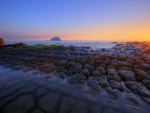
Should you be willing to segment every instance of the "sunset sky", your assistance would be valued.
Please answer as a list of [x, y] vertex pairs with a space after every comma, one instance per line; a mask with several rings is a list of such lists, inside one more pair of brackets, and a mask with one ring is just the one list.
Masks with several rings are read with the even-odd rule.
[[111, 41], [143, 41], [150, 40], [150, 0], [0, 0], [0, 37], [7, 41], [17, 41], [40, 40], [49, 40], [55, 36], [59, 36], [63, 40], [88, 40]]

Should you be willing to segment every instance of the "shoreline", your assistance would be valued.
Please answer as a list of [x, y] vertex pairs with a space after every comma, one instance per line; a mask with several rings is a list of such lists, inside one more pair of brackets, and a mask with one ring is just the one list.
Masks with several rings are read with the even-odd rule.
[[[33, 49], [16, 49], [12, 50], [6, 49], [0, 49], [0, 65], [15, 70], [20, 70], [24, 73], [33, 72], [28, 76], [34, 75], [34, 77], [39, 76], [40, 73], [42, 73], [45, 80], [50, 79], [54, 76], [60, 80], [66, 80], [66, 84], [73, 86], [77, 89], [85, 91], [87, 87], [89, 90], [88, 94], [92, 93], [93, 94], [105, 92], [109, 95], [113, 102], [118, 103], [118, 100], [123, 98], [122, 95], [125, 95], [125, 100], [136, 104], [131, 105], [137, 110], [132, 110], [129, 112], [135, 112], [139, 109], [143, 109], [142, 105], [143, 106], [150, 106], [150, 49], [148, 44], [144, 43], [133, 43], [129, 42], [124, 44], [116, 46], [112, 48], [104, 48], [93, 50], [89, 47], [78, 47], [72, 46], [60, 48]], [[141, 106], [138, 106], [140, 102]]]

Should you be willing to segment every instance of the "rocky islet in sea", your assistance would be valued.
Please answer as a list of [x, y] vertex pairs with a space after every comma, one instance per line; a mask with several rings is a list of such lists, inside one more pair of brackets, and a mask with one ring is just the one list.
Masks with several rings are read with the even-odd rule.
[[[67, 83], [74, 86], [78, 89], [84, 90], [87, 86], [92, 94], [94, 93], [106, 91], [110, 98], [106, 99], [104, 103], [107, 103], [106, 106], [112, 106], [112, 109], [103, 110], [103, 112], [117, 112], [112, 110], [116, 110], [118, 105], [118, 98], [119, 100], [124, 93], [125, 95], [124, 99], [133, 105], [128, 105], [124, 107], [130, 108], [131, 112], [145, 112], [138, 109], [142, 109], [140, 105], [142, 102], [140, 101], [144, 101], [147, 106], [150, 106], [150, 49], [148, 44], [143, 42], [125, 42], [127, 43], [117, 45], [110, 49], [106, 48], [102, 48], [97, 50], [93, 50], [89, 47], [78, 47], [72, 46], [60, 48], [50, 49], [27, 50], [23, 49], [18, 49], [10, 50], [4, 48], [0, 49], [0, 64], [6, 67], [11, 68], [15, 70], [22, 70], [23, 72], [27, 72], [33, 70], [40, 70], [33, 73], [31, 73], [35, 75], [41, 72], [45, 73], [44, 77], [47, 79], [51, 79], [54, 76], [63, 80], [67, 80]], [[41, 99], [40, 98], [40, 103], [44, 102], [48, 99], [50, 94], [48, 94]], [[41, 110], [46, 112], [50, 110], [41, 105]], [[29, 99], [33, 99], [32, 95], [25, 95], [24, 98]], [[20, 96], [16, 101], [22, 101]], [[57, 100], [61, 96], [56, 95]], [[29, 106], [33, 106], [31, 102]], [[108, 105], [109, 102], [112, 105]], [[36, 109], [35, 111], [41, 111]], [[46, 102], [50, 105], [51, 103]], [[8, 106], [9, 107], [13, 105], [13, 104]], [[42, 91], [44, 92], [44, 88]]]

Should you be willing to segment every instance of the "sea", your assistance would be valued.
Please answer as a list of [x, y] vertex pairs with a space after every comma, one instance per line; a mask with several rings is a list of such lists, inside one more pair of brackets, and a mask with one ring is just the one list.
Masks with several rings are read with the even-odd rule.
[[111, 48], [117, 44], [118, 43], [124, 43], [122, 42], [114, 42], [116, 43], [109, 42], [95, 41], [6, 41], [5, 44], [8, 45], [6, 44], [11, 44], [20, 43], [20, 42], [24, 43], [28, 45], [34, 45], [39, 44], [50, 45], [55, 44], [69, 46], [71, 45], [79, 47], [84, 46], [88, 46], [92, 47], [93, 51], [94, 50], [102, 48]]

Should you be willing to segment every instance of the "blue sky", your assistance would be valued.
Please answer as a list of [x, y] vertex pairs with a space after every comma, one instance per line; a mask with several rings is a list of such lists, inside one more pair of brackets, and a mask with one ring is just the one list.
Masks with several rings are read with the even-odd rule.
[[[6, 40], [48, 40], [54, 36], [58, 36], [65, 40], [80, 40], [82, 37], [82, 40], [122, 40], [126, 39], [121, 37], [121, 33], [131, 34], [126, 36], [132, 38], [130, 37], [136, 38], [137, 34], [135, 35], [129, 32], [128, 29], [132, 28], [131, 31], [136, 32], [135, 28], [139, 27], [140, 36], [145, 36], [145, 39], [149, 38], [150, 34], [148, 31], [150, 23], [149, 18], [150, 20], [150, 0], [0, 0], [0, 36]], [[140, 31], [146, 32], [146, 36], [141, 34]], [[141, 25], [143, 30], [140, 30]], [[115, 35], [110, 35], [115, 33]]]

